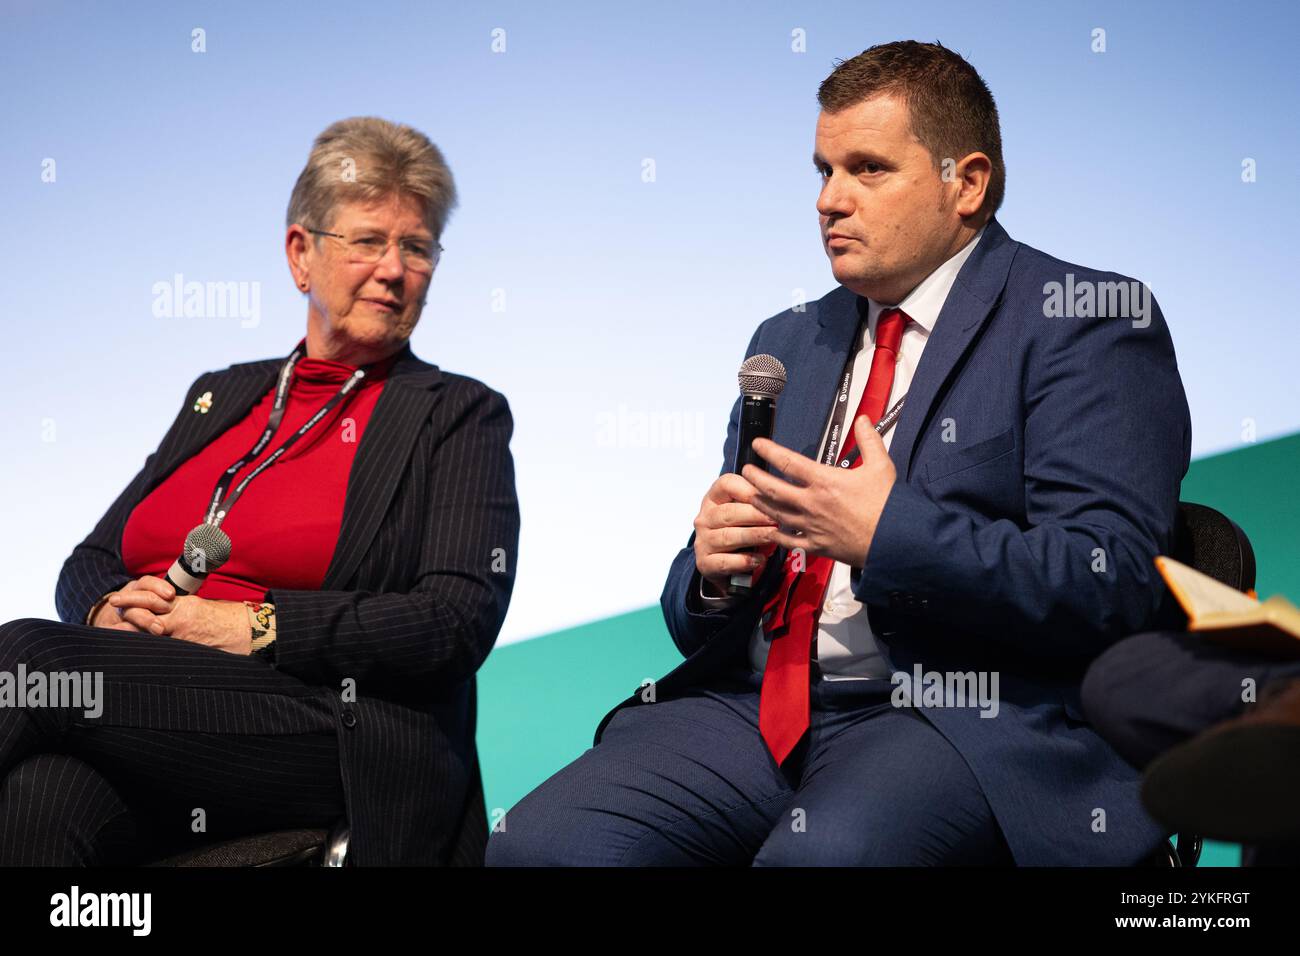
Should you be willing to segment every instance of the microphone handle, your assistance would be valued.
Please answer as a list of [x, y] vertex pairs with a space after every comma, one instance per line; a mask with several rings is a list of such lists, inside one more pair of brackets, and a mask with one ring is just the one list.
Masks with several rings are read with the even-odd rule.
[[[766, 462], [752, 450], [752, 443], [755, 438], [762, 437], [770, 439], [773, 433], [776, 411], [776, 399], [768, 396], [744, 394], [742, 402], [738, 431], [738, 443], [733, 471], [740, 475], [746, 463], [766, 470]], [[727, 589], [728, 596], [739, 597], [748, 596], [753, 589], [753, 574], [732, 574]], [[736, 553], [749, 553], [752, 549], [745, 548]]]
[[178, 596], [192, 594], [200, 588], [206, 576], [196, 576], [187, 569], [179, 557], [165, 575], [165, 580], [173, 586]]

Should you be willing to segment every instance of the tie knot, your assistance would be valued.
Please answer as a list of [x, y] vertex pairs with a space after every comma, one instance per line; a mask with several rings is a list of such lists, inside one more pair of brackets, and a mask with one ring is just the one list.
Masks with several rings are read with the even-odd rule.
[[888, 308], [883, 310], [878, 317], [875, 335], [875, 345], [877, 349], [883, 348], [897, 353], [904, 327], [909, 317], [899, 308]]

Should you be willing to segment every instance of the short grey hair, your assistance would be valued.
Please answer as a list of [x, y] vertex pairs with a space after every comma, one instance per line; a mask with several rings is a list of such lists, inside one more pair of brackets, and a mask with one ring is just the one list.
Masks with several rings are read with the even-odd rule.
[[306, 163], [295, 184], [287, 209], [286, 227], [298, 223], [316, 229], [328, 229], [341, 204], [374, 201], [397, 195], [412, 195], [424, 205], [427, 223], [438, 238], [458, 200], [453, 178], [440, 150], [422, 133], [409, 126], [374, 117], [355, 117], [334, 122], [316, 138]]

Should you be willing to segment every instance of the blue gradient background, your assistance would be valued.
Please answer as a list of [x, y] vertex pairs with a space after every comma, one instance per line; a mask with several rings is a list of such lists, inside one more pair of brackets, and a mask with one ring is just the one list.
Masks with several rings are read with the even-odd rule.
[[[802, 294], [815, 298], [835, 285], [817, 239], [812, 151], [816, 88], [838, 58], [895, 38], [937, 39], [966, 56], [990, 84], [1001, 112], [1009, 190], [999, 217], [1012, 236], [1062, 258], [1148, 281], [1171, 325], [1192, 409], [1197, 455], [1241, 446], [1244, 418], [1255, 421], [1259, 440], [1300, 429], [1293, 315], [1300, 288], [1294, 232], [1300, 186], [1300, 86], [1292, 50], [1300, 18], [1292, 4], [1150, 3], [935, 3], [902, 12], [890, 4], [594, 4], [71, 4], [5, 2], [0, 40], [0, 186], [6, 368], [0, 424], [0, 522], [7, 546], [0, 555], [0, 619], [55, 616], [52, 593], [60, 564], [153, 451], [200, 371], [286, 353], [304, 332], [307, 307], [290, 282], [282, 251], [284, 206], [315, 134], [338, 118], [368, 113], [416, 125], [445, 151], [462, 197], [413, 347], [422, 358], [486, 381], [511, 399], [523, 526], [518, 583], [502, 640], [514, 640], [652, 604], [718, 466], [737, 366], [755, 325]], [[260, 283], [260, 323], [244, 328], [238, 318], [155, 318], [152, 287], [178, 273], [188, 280]], [[662, 442], [634, 427], [652, 414], [675, 426]], [[207, 30], [207, 53], [191, 53], [191, 28]], [[1090, 52], [1092, 28], [1107, 30], [1107, 53]], [[1257, 160], [1258, 182], [1241, 183], [1242, 158]], [[790, 51], [792, 29], [807, 30], [807, 53]], [[44, 158], [57, 161], [57, 182], [40, 181]], [[506, 53], [491, 52], [493, 28], [506, 30]], [[641, 181], [643, 159], [655, 160], [656, 182]]]

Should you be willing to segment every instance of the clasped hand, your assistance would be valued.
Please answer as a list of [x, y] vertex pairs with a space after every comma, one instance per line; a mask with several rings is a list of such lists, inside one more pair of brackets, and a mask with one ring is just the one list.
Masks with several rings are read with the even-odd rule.
[[176, 595], [173, 587], [166, 581], [149, 574], [129, 583], [112, 595], [96, 617], [95, 626], [170, 637], [212, 647], [232, 653], [246, 655], [251, 654], [251, 635], [246, 609], [242, 602], [207, 599], [193, 595]]

